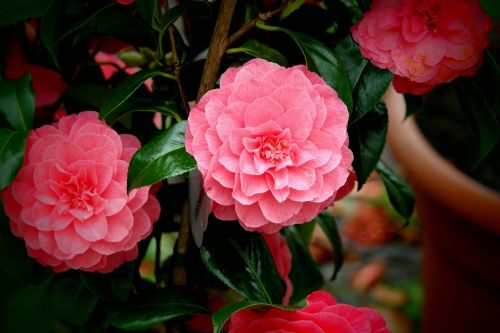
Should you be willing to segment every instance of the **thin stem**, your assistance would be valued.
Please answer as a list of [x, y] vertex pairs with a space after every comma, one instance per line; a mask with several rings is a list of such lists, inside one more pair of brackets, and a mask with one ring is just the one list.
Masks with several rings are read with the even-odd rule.
[[161, 279], [162, 281], [161, 274], [161, 233], [157, 233], [155, 236], [155, 240], [156, 244], [155, 249], [155, 273], [154, 271], [155, 277], [155, 281], [158, 288], [161, 284]]
[[199, 100], [208, 90], [212, 89], [216, 82], [222, 59], [229, 44], [228, 41], [228, 34], [232, 17], [236, 4], [236, 0], [222, 0], [220, 4], [219, 13], [209, 47], [207, 57], [204, 68], [198, 93], [197, 99]]
[[[169, 39], [171, 48], [174, 67], [174, 71], [175, 77], [177, 84], [182, 106], [185, 111], [186, 115], [188, 115], [190, 110], [185, 90], [182, 83], [181, 76], [181, 63], [178, 54], [177, 50], [177, 46], [175, 38], [175, 29], [173, 23], [168, 26]], [[170, 9], [168, 6], [168, 1], [164, 1], [167, 14]]]
[[275, 8], [267, 12], [261, 12], [257, 13], [256, 17], [248, 21], [239, 29], [232, 35], [230, 37], [228, 41], [228, 46], [231, 45], [258, 24], [259, 21], [264, 22], [268, 20], [275, 15], [280, 12], [286, 7], [290, 4], [291, 0], [287, 0]]
[[176, 260], [173, 270], [173, 279], [172, 284], [175, 286], [187, 286], [187, 269], [185, 263], [185, 257], [187, 253], [189, 245], [190, 228], [189, 211], [189, 206], [186, 201], [183, 206], [181, 218], [181, 222], [179, 232], [179, 236], [177, 241], [176, 254]]

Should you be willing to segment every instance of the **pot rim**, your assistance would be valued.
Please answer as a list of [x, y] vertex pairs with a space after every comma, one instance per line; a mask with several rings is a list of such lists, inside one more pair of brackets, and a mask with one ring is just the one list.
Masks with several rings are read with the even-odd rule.
[[453, 211], [464, 216], [472, 222], [483, 228], [500, 235], [500, 193], [491, 189], [468, 176], [442, 157], [430, 144], [420, 131], [413, 116], [406, 118], [406, 103], [403, 95], [396, 92], [391, 83], [383, 98], [388, 108], [389, 122], [387, 141], [391, 152], [400, 164], [413, 186], [424, 192], [436, 201], [440, 202]]

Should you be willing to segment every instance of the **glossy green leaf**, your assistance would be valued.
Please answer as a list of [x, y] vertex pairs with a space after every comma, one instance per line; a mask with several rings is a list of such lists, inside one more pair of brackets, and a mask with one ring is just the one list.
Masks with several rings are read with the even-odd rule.
[[27, 132], [14, 131], [6, 128], [0, 128], [0, 189], [4, 188], [12, 182], [20, 168], [23, 161], [27, 138]]
[[76, 22], [75, 25], [68, 29], [69, 34], [65, 34], [60, 38], [64, 38], [70, 34], [74, 34], [74, 43], [87, 39], [89, 35], [95, 34], [101, 36], [115, 37], [125, 41], [133, 41], [140, 42], [141, 45], [147, 45], [153, 41], [150, 29], [138, 11], [131, 12], [128, 6], [120, 5], [113, 1], [101, 8], [96, 8], [89, 17]]
[[352, 87], [356, 87], [366, 66], [369, 62], [368, 60], [362, 57], [358, 44], [353, 40], [351, 35], [348, 35], [337, 44], [334, 51], [346, 70]]
[[123, 301], [128, 299], [132, 290], [132, 284], [135, 267], [134, 262], [130, 262], [124, 264], [113, 271], [107, 274], [80, 272], [80, 277], [87, 288], [96, 295], [104, 299], [115, 301]]
[[42, 19], [40, 30], [40, 37], [43, 44], [46, 48], [51, 56], [54, 63], [59, 67], [59, 63], [57, 53], [56, 41], [61, 30], [61, 23], [64, 12], [63, 10], [65, 6], [66, 0], [53, 0]]
[[275, 265], [267, 246], [260, 234], [246, 232], [236, 223], [222, 223], [218, 221], [213, 221], [209, 223], [207, 231], [204, 236], [204, 243], [200, 250], [202, 259], [209, 271], [217, 277], [228, 286], [232, 288], [249, 300], [277, 304], [281, 303], [284, 289], [281, 280], [278, 275]]
[[195, 299], [185, 292], [180, 289], [162, 289], [155, 292], [155, 294], [144, 299], [139, 298], [131, 301], [128, 305], [111, 311], [108, 316], [108, 322], [113, 326], [126, 330], [145, 330], [157, 324], [182, 316], [197, 314], [209, 314], [210, 312]]
[[292, 267], [289, 276], [293, 286], [293, 294], [291, 298], [291, 304], [302, 300], [312, 292], [320, 289], [324, 283], [324, 278], [319, 268], [319, 265], [314, 260], [309, 252], [307, 244], [303, 243], [301, 235], [295, 225], [284, 229], [284, 235], [292, 255]]
[[334, 250], [334, 271], [330, 280], [334, 281], [343, 264], [344, 256], [343, 246], [339, 231], [337, 225], [335, 218], [330, 214], [326, 212], [322, 212], [317, 218], [319, 224], [328, 238]]
[[500, 18], [500, 5], [497, 0], [480, 0], [480, 3], [485, 12], [491, 16], [496, 18]]
[[73, 25], [65, 30], [65, 32], [60, 35], [55, 42], [54, 45], [55, 46], [65, 38], [69, 36], [74, 33], [87, 28], [102, 15], [109, 11], [109, 8], [116, 6], [116, 3], [110, 3], [101, 8], [96, 10], [90, 15], [86, 18], [79, 20]]
[[466, 107], [464, 114], [470, 119], [471, 123], [475, 124], [475, 130], [476, 136], [479, 140], [479, 147], [478, 151], [479, 157], [476, 163], [476, 165], [480, 163], [495, 147], [500, 138], [500, 127], [496, 118], [483, 93], [480, 88], [472, 79], [466, 78], [462, 78], [454, 82], [458, 90], [458, 94], [457, 94], [462, 105]]
[[142, 70], [128, 77], [117, 85], [116, 87], [112, 89], [108, 96], [103, 102], [99, 115], [100, 119], [105, 119], [111, 114], [119, 107], [148, 79], [158, 76], [164, 76], [167, 74], [160, 71], [152, 69], [148, 69], [146, 70]]
[[377, 102], [379, 102], [392, 80], [393, 74], [389, 71], [380, 69], [369, 63], [365, 67], [357, 84], [353, 90], [354, 108], [350, 118], [350, 123], [356, 122], [364, 116], [371, 110], [373, 109]]
[[186, 152], [184, 139], [186, 122], [183, 121], [174, 125], [160, 134], [137, 151], [133, 156], [129, 166], [128, 181], [128, 190], [139, 187], [156, 183], [166, 178], [181, 175], [190, 171], [196, 168], [196, 163], [193, 157]]
[[0, 0], [0, 28], [7, 26], [16, 22], [30, 18], [40, 17], [44, 15], [51, 1], [49, 0], [45, 1], [39, 0]]
[[176, 103], [170, 101], [150, 99], [151, 98], [139, 98], [131, 97], [128, 99], [117, 108], [115, 109], [106, 116], [106, 120], [109, 122], [112, 122], [126, 114], [132, 112], [157, 112], [169, 116], [174, 117], [177, 121], [181, 121], [181, 117], [178, 115]]
[[252, 309], [278, 308], [280, 309], [289, 310], [296, 309], [292, 307], [276, 305], [272, 305], [265, 303], [258, 302], [246, 300], [238, 302], [234, 303], [231, 303], [221, 308], [214, 313], [212, 317], [213, 329], [213, 333], [220, 333], [222, 330], [225, 324], [234, 313], [245, 310]]
[[380, 159], [375, 169], [384, 184], [390, 201], [397, 213], [405, 219], [407, 224], [413, 212], [415, 201], [415, 197], [413, 191], [406, 181], [405, 181], [397, 175]]
[[187, 2], [171, 8], [169, 10], [166, 14], [162, 16], [161, 21], [159, 27], [159, 31], [161, 35], [165, 34], [165, 33], [169, 26], [175, 22], [182, 14], [185, 11], [190, 7], [191, 3], [192, 2]]
[[262, 29], [272, 31], [282, 31], [289, 35], [297, 44], [303, 53], [308, 69], [317, 73], [324, 79], [327, 84], [334, 88], [339, 96], [346, 105], [349, 110], [352, 110], [353, 104], [352, 91], [347, 72], [342, 63], [331, 49], [315, 38], [309, 35], [293, 31], [280, 27], [266, 25], [257, 21], [256, 26]]
[[100, 109], [110, 90], [108, 87], [102, 85], [92, 84], [86, 84], [82, 85], [72, 85], [68, 87], [64, 94], [65, 99], [71, 99], [76, 101], [80, 104], [82, 103], [90, 105], [96, 109]]
[[31, 83], [31, 78], [30, 74], [26, 74], [18, 80], [6, 80], [0, 81], [0, 113], [2, 113], [8, 123], [13, 129], [21, 131], [27, 131], [32, 128], [35, 108], [35, 98]]
[[362, 187], [373, 170], [379, 160], [385, 145], [388, 126], [388, 121], [387, 110], [384, 103], [380, 101], [375, 106], [372, 111], [365, 115], [362, 119], [355, 123], [350, 125], [348, 129], [349, 137], [349, 145], [354, 155], [353, 168], [357, 176], [358, 190]]
[[285, 56], [275, 49], [259, 41], [252, 39], [248, 39], [250, 40], [245, 41], [241, 46], [227, 50], [228, 54], [239, 52], [243, 52], [247, 54], [257, 58], [261, 58], [278, 64], [282, 66], [287, 66], [288, 62]]
[[284, 19], [297, 10], [304, 4], [305, 0], [293, 0], [289, 2], [289, 3], [280, 13], [280, 19]]
[[155, 22], [159, 19], [158, 2], [157, 0], [136, 0], [135, 2], [138, 9], [141, 15], [149, 26], [153, 27], [153, 28], [158, 26], [158, 22]]
[[282, 30], [286, 32], [294, 39], [301, 49], [304, 55], [308, 69], [317, 73], [324, 79], [326, 83], [336, 90], [338, 95], [346, 105], [349, 110], [353, 108], [352, 92], [347, 73], [341, 62], [337, 58], [331, 49], [323, 44], [318, 40], [308, 35], [284, 29]]
[[96, 294], [90, 292], [85, 286], [78, 273], [73, 271], [69, 271], [55, 276], [50, 293], [50, 301], [56, 315], [59, 318], [64, 322], [73, 325], [82, 325], [86, 323], [90, 317], [97, 303], [98, 297]]

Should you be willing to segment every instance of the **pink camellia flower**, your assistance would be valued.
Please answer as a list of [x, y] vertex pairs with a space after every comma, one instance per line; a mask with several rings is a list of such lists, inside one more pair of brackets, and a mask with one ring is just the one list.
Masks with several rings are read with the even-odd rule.
[[274, 308], [265, 312], [250, 310], [246, 310], [240, 311], [232, 315], [229, 325], [229, 333], [266, 333], [283, 332], [306, 333], [334, 332], [337, 333], [389, 333], [385, 321], [379, 313], [372, 309], [366, 308], [359, 308], [344, 304], [337, 304], [334, 298], [328, 293], [324, 291], [318, 291], [310, 294], [307, 298], [307, 304], [304, 308], [297, 310], [286, 310]]
[[285, 226], [309, 221], [334, 200], [338, 198], [338, 193], [346, 183], [353, 156], [348, 147], [347, 127], [348, 113], [346, 106], [338, 97], [335, 91], [316, 74], [309, 71], [302, 65], [286, 68], [261, 59], [254, 59], [237, 68], [230, 68], [220, 77], [220, 88], [209, 91], [190, 112], [186, 133], [186, 150], [194, 156], [204, 179], [204, 188], [212, 202], [212, 212], [221, 220], [238, 220], [245, 230], [273, 233]]
[[135, 259], [138, 254], [138, 241], [143, 239], [152, 231], [152, 225], [159, 217], [160, 208], [157, 200], [149, 192], [148, 186], [133, 190], [127, 195], [127, 175], [129, 162], [133, 154], [140, 146], [138, 139], [131, 135], [119, 135], [103, 122], [99, 120], [96, 112], [89, 111], [61, 118], [58, 123], [30, 131], [22, 167], [12, 184], [1, 192], [5, 213], [10, 219], [11, 230], [17, 236], [24, 239], [28, 254], [44, 265], [52, 267], [56, 272], [72, 269], [88, 271], [109, 272], [123, 263]]
[[482, 10], [478, 0], [375, 0], [371, 8], [359, 22], [352, 27], [352, 34], [355, 41], [359, 43], [362, 55], [370, 60], [375, 66], [389, 70], [395, 74], [394, 85], [397, 91], [404, 93], [422, 94], [438, 84], [449, 82], [460, 76], [473, 76], [482, 62], [484, 50], [488, 43], [488, 32], [490, 25], [490, 19]]
[[267, 245], [275, 263], [278, 274], [285, 283], [286, 289], [282, 302], [284, 305], [288, 305], [291, 296], [293, 292], [293, 286], [291, 281], [289, 275], [291, 268], [292, 263], [291, 262], [292, 256], [289, 248], [286, 241], [279, 232], [271, 234], [263, 234], [263, 237]]

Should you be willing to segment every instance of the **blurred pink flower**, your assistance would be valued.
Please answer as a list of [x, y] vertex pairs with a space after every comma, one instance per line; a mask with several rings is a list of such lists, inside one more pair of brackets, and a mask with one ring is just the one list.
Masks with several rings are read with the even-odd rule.
[[318, 291], [310, 294], [307, 298], [307, 304], [304, 308], [297, 310], [286, 310], [274, 308], [264, 312], [260, 311], [246, 310], [240, 311], [232, 315], [229, 326], [229, 333], [266, 333], [283, 332], [306, 333], [332, 332], [339, 333], [389, 333], [385, 321], [379, 313], [372, 309], [366, 308], [358, 308], [344, 304], [337, 304], [334, 298], [328, 293], [324, 291]]
[[460, 76], [471, 76], [476, 73], [483, 59], [483, 51], [488, 43], [488, 32], [490, 25], [490, 19], [482, 10], [478, 0], [377, 0], [373, 2], [372, 7], [352, 29], [352, 34], [355, 41], [359, 43], [362, 55], [378, 67], [388, 69], [395, 74], [394, 85], [397, 91], [404, 93], [422, 94], [438, 84], [452, 81]]
[[88, 271], [109, 272], [125, 262], [135, 259], [138, 254], [138, 242], [146, 237], [152, 231], [152, 223], [158, 219], [160, 210], [159, 203], [149, 192], [149, 187], [136, 188], [127, 194], [127, 180], [128, 164], [133, 154], [140, 146], [138, 139], [131, 135], [119, 135], [103, 122], [99, 120], [97, 112], [84, 112], [61, 118], [58, 123], [30, 131], [23, 165], [12, 184], [1, 192], [5, 213], [10, 219], [10, 226], [15, 235], [24, 239], [28, 254], [44, 265], [52, 267], [56, 272], [72, 269]]
[[292, 258], [292, 255], [286, 241], [281, 234], [279, 232], [271, 234], [263, 234], [264, 239], [267, 245], [275, 263], [277, 271], [281, 279], [285, 282], [286, 290], [282, 300], [282, 304], [288, 305], [291, 296], [293, 292], [293, 286], [289, 276], [292, 264], [291, 262]]
[[123, 5], [129, 5], [135, 2], [135, 0], [116, 0], [117, 3]]
[[338, 97], [336, 92], [316, 74], [309, 71], [302, 65], [286, 68], [261, 59], [253, 59], [241, 67], [228, 69], [220, 78], [220, 88], [212, 90], [205, 94], [190, 113], [186, 130], [186, 150], [193, 155], [204, 178], [204, 188], [212, 202], [212, 210], [220, 220], [238, 220], [245, 230], [273, 233], [285, 226], [309, 221], [338, 197], [337, 192], [346, 193], [342, 188], [346, 183], [353, 156], [348, 147], [347, 127], [348, 113], [346, 106]]
[[[102, 40], [104, 39], [96, 39], [91, 41], [91, 50], [95, 47], [99, 47], [99, 51], [95, 53], [94, 60], [97, 62], [105, 80], [108, 80], [121, 69], [129, 75], [135, 74], [142, 69], [139, 67], [129, 67], [118, 57], [118, 52], [133, 48], [131, 45], [116, 39]], [[153, 92], [153, 83], [152, 79], [147, 79], [144, 83], [149, 92]]]
[[38, 107], [51, 105], [55, 103], [67, 88], [67, 84], [63, 80], [59, 73], [51, 69], [37, 65], [27, 63], [23, 54], [22, 51], [21, 45], [18, 39], [12, 38], [9, 43], [6, 59], [5, 74], [5, 78], [11, 80], [20, 79], [25, 73], [31, 73], [31, 77], [33, 88], [36, 98], [36, 106]]

